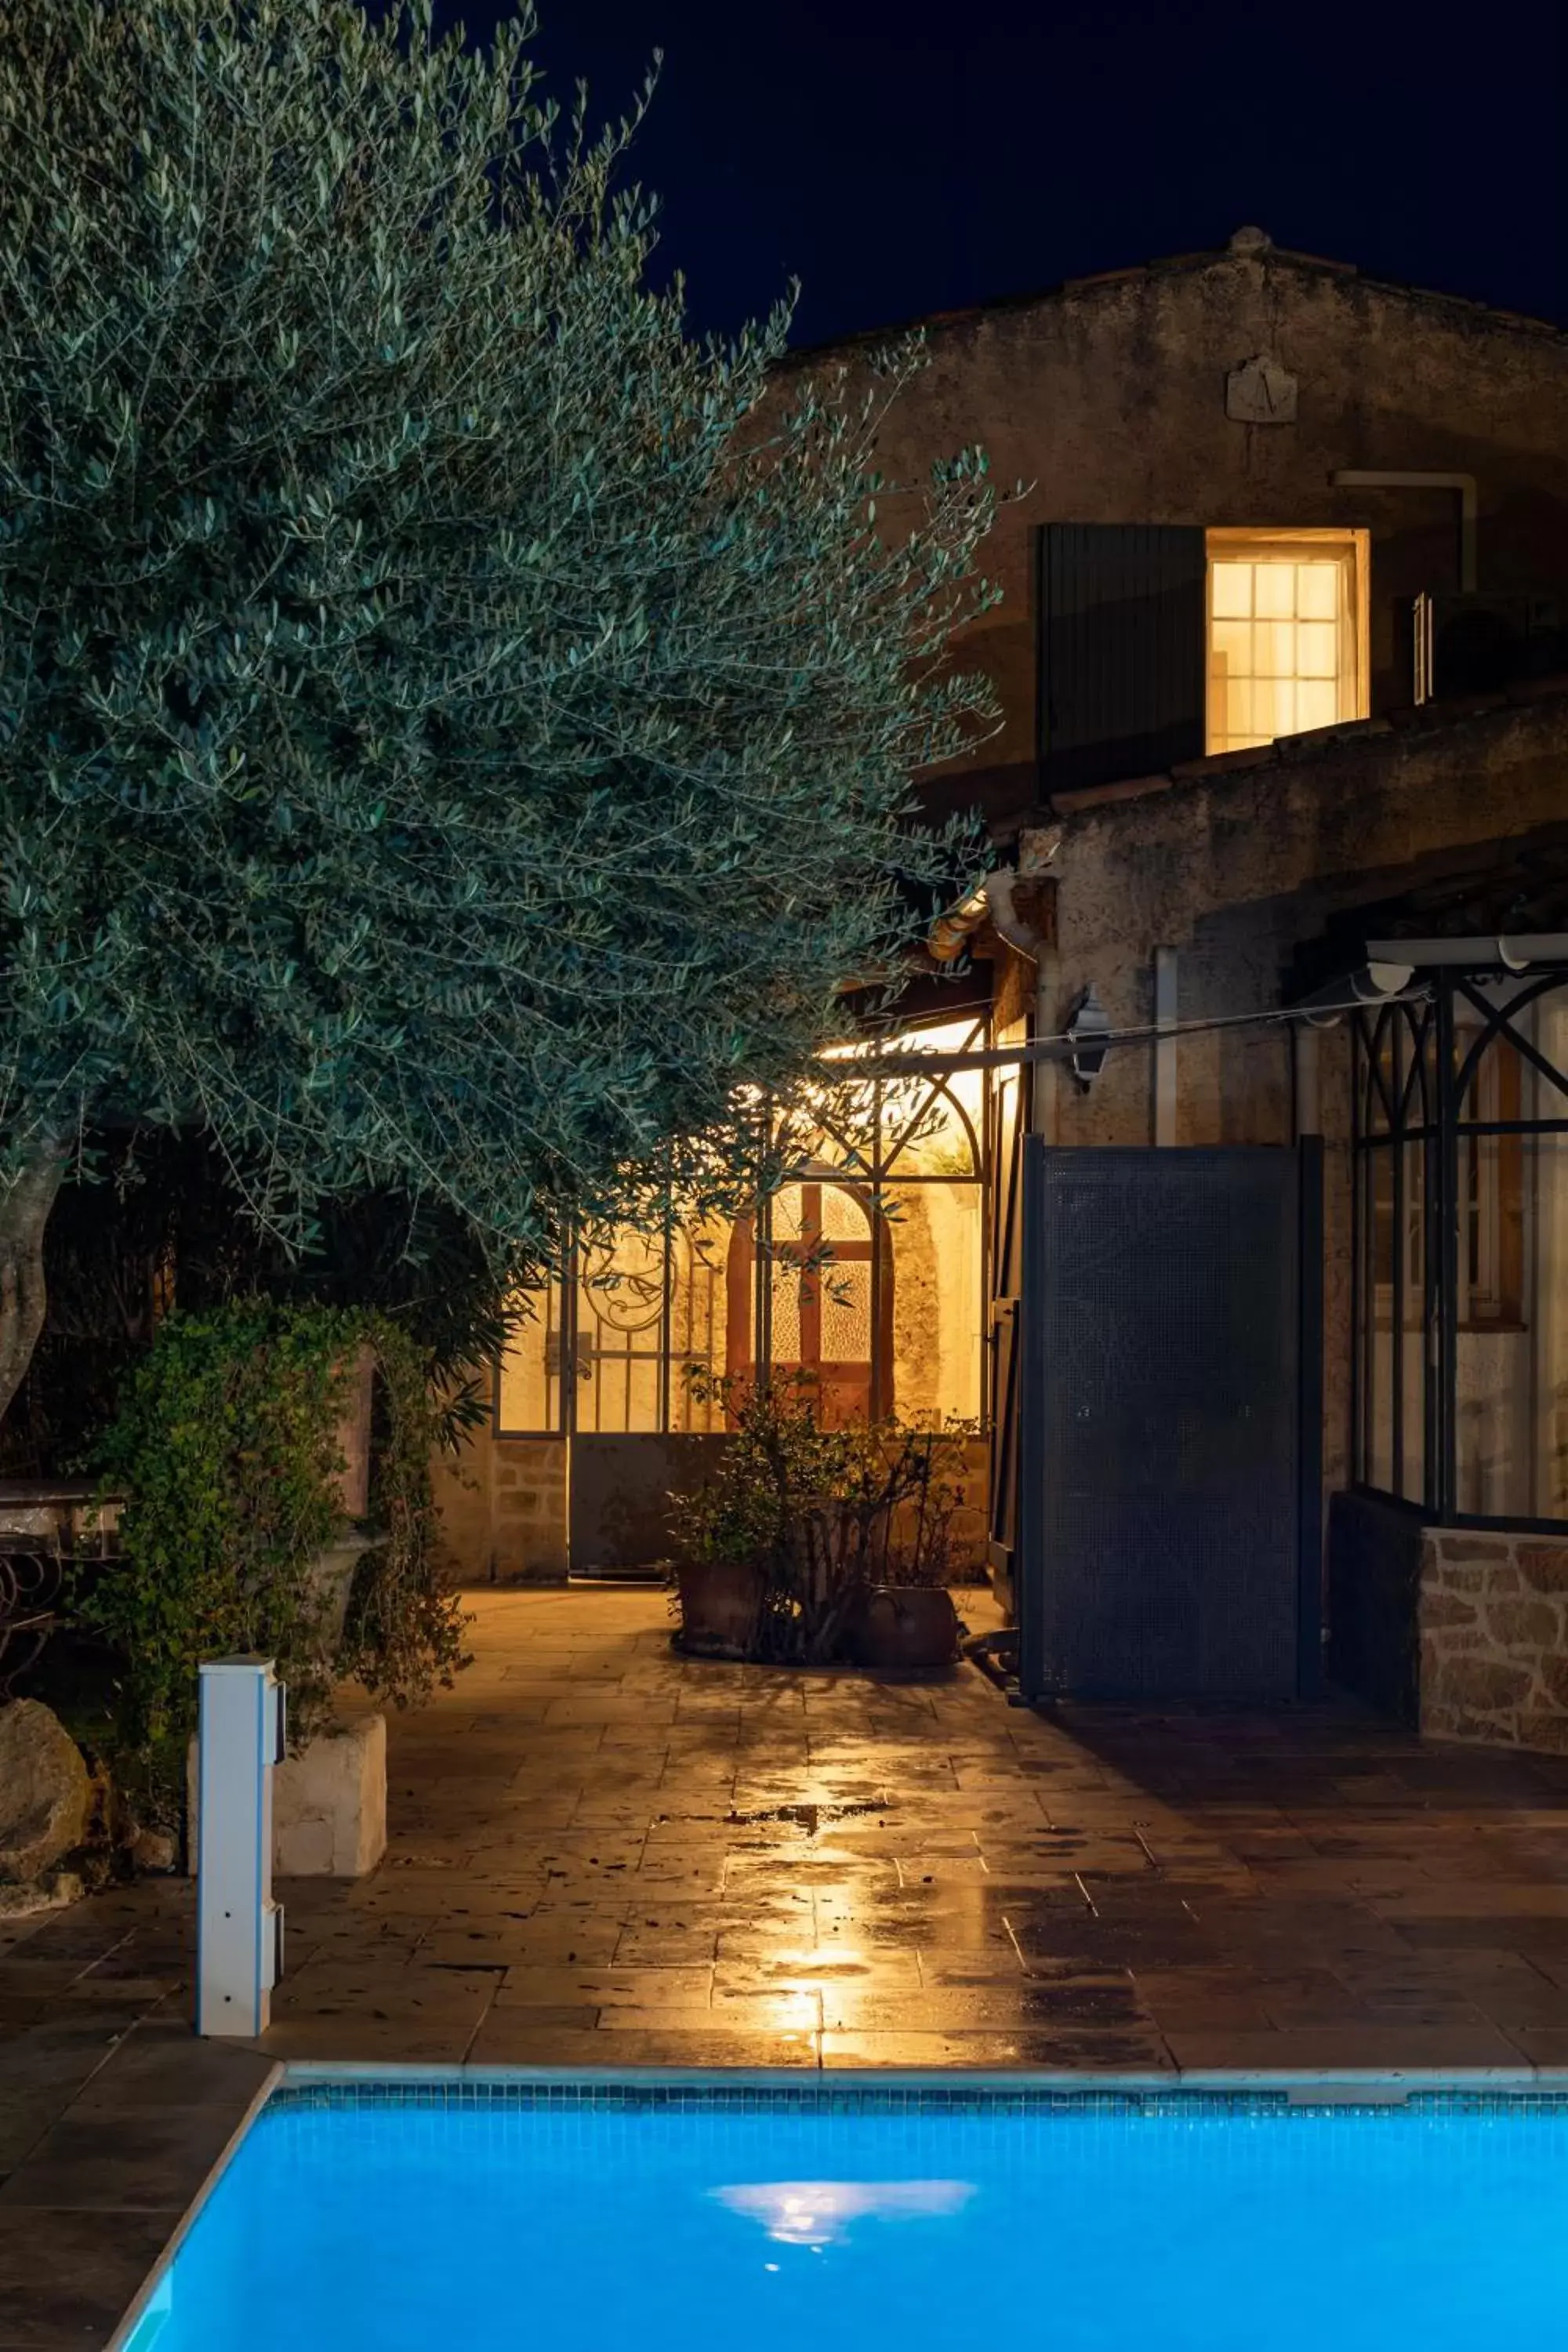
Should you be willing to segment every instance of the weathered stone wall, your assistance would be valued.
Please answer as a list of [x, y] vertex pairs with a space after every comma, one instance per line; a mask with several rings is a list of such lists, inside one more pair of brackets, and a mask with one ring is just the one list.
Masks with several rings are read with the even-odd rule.
[[1568, 1539], [1527, 1533], [1427, 1529], [1423, 1535], [1419, 1613], [1421, 1671], [1420, 1729], [1431, 1737], [1568, 1752]]
[[[1568, 526], [1568, 335], [1454, 299], [1364, 279], [1353, 268], [1264, 247], [1155, 262], [930, 323], [930, 364], [889, 415], [879, 451], [889, 478], [921, 480], [931, 459], [980, 441], [998, 486], [1030, 485], [1027, 497], [1004, 511], [984, 552], [984, 571], [1003, 587], [1004, 602], [972, 632], [964, 652], [992, 676], [1005, 710], [1005, 732], [931, 788], [942, 800], [966, 781], [999, 818], [1035, 801], [1036, 709], [1032, 533], [1048, 521], [1191, 524], [1209, 528], [1368, 527], [1372, 535], [1372, 707], [1375, 713], [1408, 700], [1395, 608], [1416, 592], [1458, 587], [1458, 505], [1453, 492], [1335, 487], [1331, 474], [1345, 468], [1472, 472], [1478, 480], [1479, 583], [1489, 589], [1560, 585]], [[1291, 424], [1249, 424], [1226, 415], [1226, 375], [1258, 353], [1272, 352], [1299, 380], [1298, 416]]]
[[[1098, 799], [1021, 836], [1020, 864], [1056, 877], [1056, 937], [1044, 987], [1047, 1026], [1064, 1030], [1090, 983], [1118, 1029], [1152, 1023], [1154, 948], [1176, 950], [1179, 1020], [1226, 1023], [1279, 1006], [1296, 955], [1350, 909], [1376, 906], [1403, 891], [1443, 887], [1530, 843], [1568, 842], [1568, 692], [1494, 703], [1437, 724], [1375, 722], [1338, 735], [1205, 762], [1128, 797]], [[1286, 1024], [1259, 1023], [1182, 1037], [1175, 1046], [1178, 1144], [1285, 1144], [1295, 1131], [1294, 1045]], [[1345, 1486], [1350, 1470], [1352, 1234], [1350, 1034], [1344, 1024], [1314, 1034], [1325, 1162], [1324, 1492]], [[1088, 1093], [1064, 1076], [1050, 1089], [1047, 1131], [1061, 1144], [1149, 1144], [1154, 1140], [1154, 1052], [1142, 1045], [1114, 1052]]]

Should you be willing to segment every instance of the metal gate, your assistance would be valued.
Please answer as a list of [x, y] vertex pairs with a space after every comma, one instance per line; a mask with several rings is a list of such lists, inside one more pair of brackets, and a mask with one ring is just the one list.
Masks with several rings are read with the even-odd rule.
[[1020, 1570], [1017, 1580], [1021, 1687], [1026, 1698], [1277, 1700], [1309, 1694], [1318, 1684], [1321, 1606], [1321, 1149], [1058, 1149], [1031, 1135], [1024, 1147], [1024, 1332], [1019, 1439]]

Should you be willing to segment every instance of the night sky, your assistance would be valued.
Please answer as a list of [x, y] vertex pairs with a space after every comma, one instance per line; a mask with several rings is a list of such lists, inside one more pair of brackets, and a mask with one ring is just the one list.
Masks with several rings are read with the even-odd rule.
[[[620, 110], [657, 47], [666, 54], [659, 91], [640, 142], [637, 176], [664, 198], [663, 255], [686, 271], [693, 322], [725, 329], [770, 306], [793, 274], [804, 281], [795, 341], [810, 343], [1164, 255], [1220, 246], [1241, 223], [1258, 222], [1280, 244], [1356, 263], [1365, 273], [1414, 281], [1568, 323], [1568, 110], [1560, 0], [1471, 0], [1442, 10], [1405, 0], [541, 0], [540, 58], [561, 96], [583, 75], [601, 110]], [[447, 0], [446, 18], [482, 34], [509, 7]]]

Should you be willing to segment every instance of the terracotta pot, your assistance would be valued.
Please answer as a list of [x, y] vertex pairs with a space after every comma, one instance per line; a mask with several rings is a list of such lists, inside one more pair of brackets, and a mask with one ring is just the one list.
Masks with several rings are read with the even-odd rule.
[[875, 1669], [913, 1671], [932, 1670], [952, 1664], [957, 1654], [958, 1621], [950, 1592], [943, 1587], [873, 1586], [868, 1592], [855, 1629], [855, 1654], [859, 1664]]
[[682, 1564], [678, 1570], [681, 1619], [681, 1646], [694, 1654], [737, 1659], [753, 1654], [765, 1592], [764, 1572], [757, 1567], [725, 1563]]

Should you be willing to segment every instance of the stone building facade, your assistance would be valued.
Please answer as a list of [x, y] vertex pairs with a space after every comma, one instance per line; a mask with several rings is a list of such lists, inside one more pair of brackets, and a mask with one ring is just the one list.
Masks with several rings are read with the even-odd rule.
[[[932, 811], [979, 810], [998, 877], [937, 936], [906, 997], [908, 1033], [946, 1074], [937, 1149], [910, 1162], [889, 1129], [873, 1187], [854, 1187], [826, 1160], [769, 1235], [708, 1235], [542, 1307], [535, 1336], [500, 1385], [497, 1426], [446, 1495], [448, 1525], [470, 1574], [548, 1577], [656, 1549], [658, 1496], [721, 1433], [681, 1418], [679, 1364], [735, 1359], [737, 1306], [776, 1356], [803, 1349], [792, 1295], [758, 1304], [803, 1222], [837, 1213], [856, 1262], [860, 1336], [836, 1342], [868, 1398], [973, 1416], [990, 1433], [994, 1490], [1001, 1419], [996, 1199], [1011, 1120], [1056, 1147], [1274, 1147], [1321, 1135], [1324, 1157], [1322, 1479], [1331, 1667], [1439, 1735], [1555, 1743], [1562, 1632], [1539, 1578], [1568, 1534], [1568, 1512], [1508, 1510], [1487, 1412], [1530, 1350], [1535, 1455], [1556, 1444], [1541, 1367], [1559, 1175], [1551, 1066], [1568, 886], [1568, 337], [1551, 327], [1283, 252], [1249, 229], [1219, 253], [1181, 257], [925, 324], [929, 362], [886, 420], [880, 455], [889, 478], [917, 480], [934, 457], [979, 441], [999, 485], [1027, 487], [1001, 511], [985, 559], [1005, 594], [963, 647], [995, 682], [1004, 720], [994, 739], [921, 784]], [[1308, 1024], [1302, 1001], [1352, 982], [1373, 940], [1479, 941], [1467, 963], [1416, 971], [1388, 1020], [1492, 1021], [1473, 1076], [1491, 1108], [1462, 1136], [1363, 1134], [1370, 1028], [1358, 1017]], [[1499, 1262], [1457, 1305], [1433, 1284], [1408, 1339], [1390, 1337], [1381, 1247], [1395, 1249], [1394, 1318], [1411, 1306], [1410, 1250], [1452, 1251], [1412, 1175], [1387, 1209], [1383, 1175], [1421, 1160], [1469, 1186], [1466, 1243]], [[1062, 1038], [1092, 994], [1115, 1040], [1087, 1087], [1053, 1053], [1036, 1061], [1027, 1108], [1001, 1065], [975, 1075], [970, 1050]], [[1444, 1316], [1463, 1325], [1454, 1372], [1421, 1384], [1413, 1367]], [[858, 371], [871, 338], [791, 363]], [[1508, 1269], [1530, 1217], [1528, 1300]], [[647, 1313], [612, 1304], [624, 1275]], [[1504, 1580], [1461, 1593], [1461, 1570]]]

